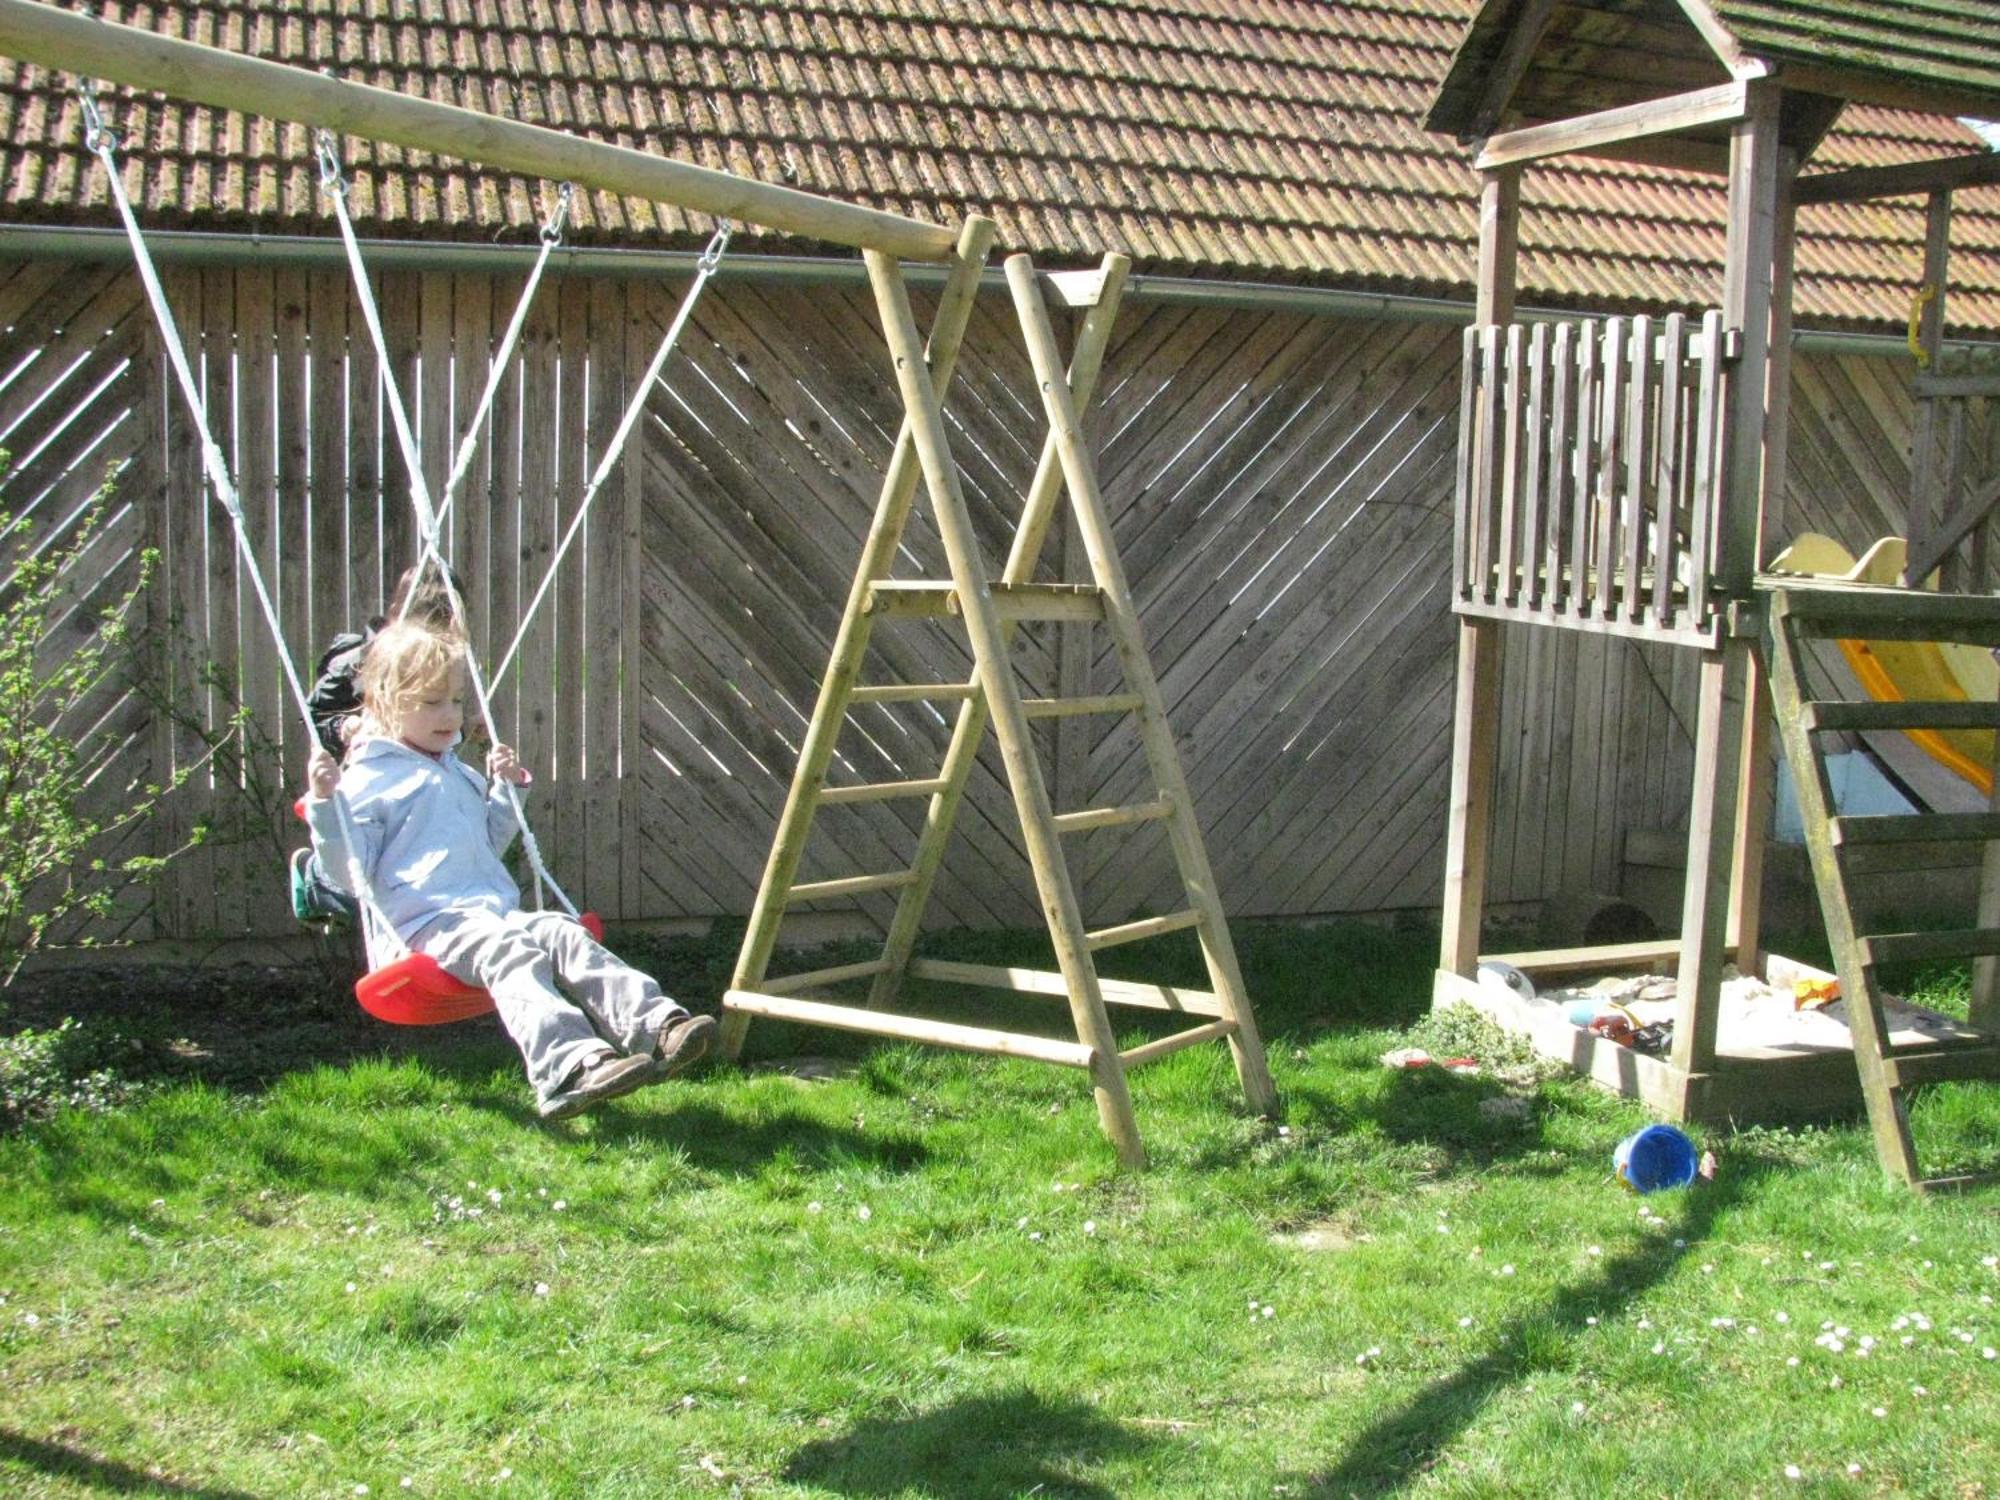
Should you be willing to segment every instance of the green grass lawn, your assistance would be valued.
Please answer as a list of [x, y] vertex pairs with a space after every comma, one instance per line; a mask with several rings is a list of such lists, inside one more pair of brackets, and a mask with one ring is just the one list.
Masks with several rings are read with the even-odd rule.
[[[1239, 937], [1284, 1102], [1279, 1121], [1246, 1119], [1223, 1048], [1187, 1050], [1134, 1075], [1151, 1170], [1119, 1173], [1081, 1076], [1063, 1070], [887, 1046], [759, 1023], [747, 1069], [713, 1069], [553, 1127], [536, 1123], [517, 1061], [490, 1021], [427, 1033], [380, 1031], [331, 1060], [269, 1052], [263, 1070], [186, 1069], [109, 1112], [64, 1111], [0, 1139], [0, 1485], [7, 1495], [831, 1495], [835, 1496], [1980, 1495], [2000, 1487], [2000, 1195], [1915, 1199], [1883, 1180], [1862, 1127], [1697, 1133], [1721, 1161], [1713, 1183], [1640, 1199], [1612, 1181], [1611, 1150], [1644, 1116], [1571, 1080], [1390, 1072], [1376, 1061], [1424, 1013], [1433, 938], [1338, 926], [1244, 930]], [[2000, 1090], [1949, 1088], [1919, 1101], [1917, 1135], [1928, 1156], [1989, 1165], [2000, 1143]], [[713, 1001], [730, 946], [728, 937], [646, 953], [696, 1003]], [[1029, 939], [955, 937], [935, 946], [956, 958], [1035, 960]], [[1512, 1092], [1530, 1103], [1525, 1120], [1492, 1119], [1479, 1105]], [[285, 1009], [329, 1002], [276, 994], [268, 1022], [281, 1035]], [[1162, 943], [1185, 978], [1192, 950]]]

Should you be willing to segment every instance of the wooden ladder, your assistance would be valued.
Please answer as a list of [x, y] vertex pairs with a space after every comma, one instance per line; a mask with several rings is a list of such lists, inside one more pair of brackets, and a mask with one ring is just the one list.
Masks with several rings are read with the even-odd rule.
[[[1102, 1125], [1126, 1166], [1145, 1162], [1126, 1079], [1128, 1069], [1200, 1042], [1227, 1040], [1250, 1109], [1268, 1113], [1276, 1099], [1183, 773], [1079, 423], [1098, 376], [1126, 279], [1128, 259], [1113, 254], [1095, 272], [1040, 276], [1025, 255], [1009, 258], [1005, 270], [1050, 425], [1001, 576], [988, 579], [949, 454], [939, 409], [986, 252], [973, 220], [936, 313], [928, 353], [920, 347], [896, 265], [871, 252], [868, 266], [909, 414], [890, 464], [724, 1005], [723, 1047], [734, 1056], [754, 1015], [1083, 1068], [1091, 1076]], [[919, 926], [989, 721], [997, 737], [1059, 969], [1055, 972], [912, 959]], [[1086, 928], [1060, 843], [1070, 833], [1156, 822], [1165, 824], [1185, 894], [1184, 910], [1094, 930]], [[1055, 812], [1031, 736], [1032, 721], [1078, 715], [1125, 716], [1136, 722], [1154, 784], [1152, 796], [1127, 805]], [[940, 769], [928, 778], [862, 785], [826, 785], [835, 739], [851, 706], [917, 700], [956, 704], [956, 720]], [[795, 878], [818, 806], [903, 797], [929, 799], [914, 859], [906, 869], [803, 882]], [[893, 889], [898, 901], [879, 959], [776, 978], [766, 974], [784, 911], [799, 904]], [[1024, 698], [1008, 650], [1018, 624], [1027, 621], [1087, 622], [1108, 630], [1125, 678], [1121, 692], [1080, 697]], [[906, 976], [1068, 998], [1076, 1040], [961, 1025], [891, 1011]], [[873, 626], [905, 619], [953, 620], [967, 632], [975, 670], [965, 682], [859, 684], [857, 680]], [[1104, 949], [1183, 929], [1198, 934], [1212, 988], [1207, 991], [1102, 979], [1093, 956]], [[948, 580], [896, 581], [889, 577], [921, 468], [950, 566]], [[1035, 583], [1036, 563], [1066, 493], [1091, 565], [1089, 584]], [[1106, 1003], [1182, 1012], [1200, 1024], [1120, 1052]], [[1048, 292], [1085, 314], [1065, 373], [1045, 300]], [[865, 1008], [813, 997], [830, 986], [863, 978], [872, 981]]]
[[[1903, 816], [1835, 816], [1825, 757], [1814, 739], [1819, 733], [1927, 729], [2000, 729], [2000, 705], [1994, 702], [1830, 700], [1807, 697], [1803, 667], [1804, 644], [1813, 638], [1953, 641], [2000, 647], [2000, 598], [1762, 581], [1768, 592], [1766, 636], [1772, 698], [1783, 749], [1797, 792], [1813, 873], [1846, 1007], [1859, 1075], [1878, 1155], [1885, 1171], [1916, 1188], [1954, 1186], [1956, 1181], [1922, 1178], [1911, 1133], [1906, 1092], [1913, 1085], [1953, 1079], [2000, 1077], [2000, 1006], [1996, 1006], [1996, 961], [2000, 948], [2000, 812]], [[1984, 841], [1987, 848], [1974, 927], [1959, 930], [1871, 933], [1859, 930], [1849, 880], [1865, 851], [1887, 845]], [[1978, 1042], [1938, 1040], [1893, 1044], [1877, 969], [1883, 963], [1958, 958], [1976, 959], [1970, 1026], [1984, 1035]]]

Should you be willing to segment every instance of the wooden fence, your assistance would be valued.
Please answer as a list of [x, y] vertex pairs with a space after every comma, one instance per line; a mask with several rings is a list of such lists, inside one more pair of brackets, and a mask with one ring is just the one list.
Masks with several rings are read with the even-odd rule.
[[[1309, 914], [1431, 907], [1441, 887], [1451, 725], [1453, 526], [1462, 331], [1446, 323], [1133, 303], [1107, 361], [1092, 429], [1105, 490], [1228, 907], [1243, 914]], [[618, 920], [747, 912], [900, 412], [869, 301], [859, 286], [723, 280], [713, 287], [496, 699], [499, 723], [539, 776], [531, 807], [546, 854], [576, 900]], [[102, 935], [193, 937], [289, 931], [280, 870], [303, 739], [217, 507], [204, 499], [193, 431], [166, 387], [147, 312], [129, 270], [29, 261], [0, 266], [0, 442], [14, 454], [0, 502], [59, 537], [109, 468], [118, 476], [114, 515], [91, 551], [97, 600], [130, 585], [146, 546], [161, 552], [138, 690], [92, 705], [86, 738], [105, 800], [179, 765], [199, 768], [168, 810], [134, 837], [162, 849], [207, 819], [227, 836], [177, 861], [156, 903], [129, 905]], [[167, 276], [302, 672], [330, 633], [366, 618], [414, 551], [401, 459], [386, 435], [375, 364], [343, 275], [262, 266], [173, 271]], [[1685, 825], [1694, 656], [1657, 644], [1528, 629], [1510, 633], [1490, 896], [1499, 903], [1616, 885], [1624, 831]], [[504, 647], [682, 287], [641, 279], [552, 278], [545, 286], [450, 529], [485, 659]], [[1910, 419], [1908, 363], [1845, 355], [1798, 362], [1793, 515], [1856, 542], [1899, 527]], [[432, 485], [439, 483], [520, 284], [507, 276], [408, 272], [378, 281], [395, 364], [418, 416]], [[980, 540], [997, 561], [1040, 442], [1028, 367], [1002, 298], [977, 308], [948, 414]], [[1029, 924], [1036, 908], [996, 755], [988, 747], [931, 912], [945, 924]], [[1070, 846], [1089, 912], [1104, 921], [1178, 905], [1160, 834], [1111, 829]], [[1135, 736], [1075, 721], [1041, 730], [1058, 809], [1136, 801], [1146, 772]], [[921, 703], [861, 707], [839, 743], [854, 780], [932, 776], [950, 725]], [[898, 867], [912, 854], [919, 808], [880, 803], [826, 809], [809, 850], [805, 879]], [[1106, 646], [1075, 625], [1025, 630], [1016, 655], [1035, 694], [1081, 692], [1114, 680]], [[968, 653], [941, 626], [878, 630], [870, 680], [939, 680], [969, 672]], [[252, 712], [263, 747], [244, 766], [199, 760], [238, 696]], [[942, 577], [941, 546], [918, 525], [903, 577]]]

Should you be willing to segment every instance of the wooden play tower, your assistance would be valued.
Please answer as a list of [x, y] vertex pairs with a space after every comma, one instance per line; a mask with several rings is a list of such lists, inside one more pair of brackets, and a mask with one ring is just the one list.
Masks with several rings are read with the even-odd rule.
[[[1969, 154], [1896, 166], [1801, 175], [1841, 108], [1856, 101], [1939, 114], [2000, 117], [2000, 19], [1973, 7], [1914, 7], [1855, 0], [1806, 7], [1730, 0], [1487, 0], [1474, 18], [1433, 105], [1429, 127], [1476, 143], [1481, 189], [1477, 319], [1466, 335], [1452, 589], [1460, 636], [1443, 934], [1434, 1001], [1468, 1000], [1534, 1037], [1540, 1048], [1676, 1119], [1750, 1119], [1861, 1090], [1885, 1170], [1921, 1183], [1905, 1098], [1911, 1085], [2000, 1074], [2000, 811], [1891, 818], [1833, 816], [1823, 737], [1838, 731], [2000, 728], [1994, 702], [1852, 702], [1815, 687], [1805, 665], [1816, 640], [1958, 641], [2000, 647], [2000, 600], [1967, 575], [1985, 556], [1953, 557], [2000, 498], [1933, 454], [1936, 439], [1961, 432], [1950, 404], [2000, 396], [1992, 376], [1939, 373], [1953, 189], [2000, 182], [2000, 154]], [[1498, 732], [1502, 633], [1517, 628], [1565, 628], [1670, 644], [1699, 654], [1699, 700], [1682, 928], [1675, 942], [1500, 955], [1538, 980], [1673, 965], [1679, 982], [1670, 1054], [1648, 1057], [1573, 1027], [1550, 1007], [1476, 979]], [[1815, 582], [1767, 571], [1786, 468], [1795, 208], [1916, 194], [1930, 204], [1919, 342], [1934, 360], [1919, 388], [1915, 497], [1900, 497], [1921, 579], [1942, 561], [1950, 592]], [[1727, 257], [1721, 307], [1698, 314], [1519, 321], [1514, 304], [1522, 172], [1573, 152], [1723, 175], [1729, 188]], [[1735, 1044], [1718, 1022], [1725, 964], [1783, 984], [1801, 967], [1759, 949], [1759, 891], [1770, 799], [1772, 727], [1799, 792], [1814, 877], [1849, 1016], [1852, 1052]], [[1884, 845], [1986, 843], [1976, 916], [1951, 931], [1865, 932], [1850, 881]], [[1900, 959], [1976, 959], [1970, 1021], [1909, 1031], [1886, 1004], [1875, 968]]]

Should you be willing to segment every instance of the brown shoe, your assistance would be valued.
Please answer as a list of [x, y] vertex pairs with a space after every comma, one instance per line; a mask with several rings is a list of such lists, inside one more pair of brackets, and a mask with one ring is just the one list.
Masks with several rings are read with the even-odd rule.
[[559, 1120], [573, 1117], [599, 1102], [629, 1093], [651, 1081], [654, 1077], [655, 1059], [645, 1056], [623, 1056], [613, 1052], [606, 1052], [574, 1070], [559, 1088], [539, 1103], [538, 1110], [542, 1119]]
[[650, 1060], [653, 1080], [662, 1080], [679, 1074], [706, 1054], [717, 1030], [716, 1020], [710, 1015], [682, 1014], [663, 1028], [658, 1037], [654, 1056]]

